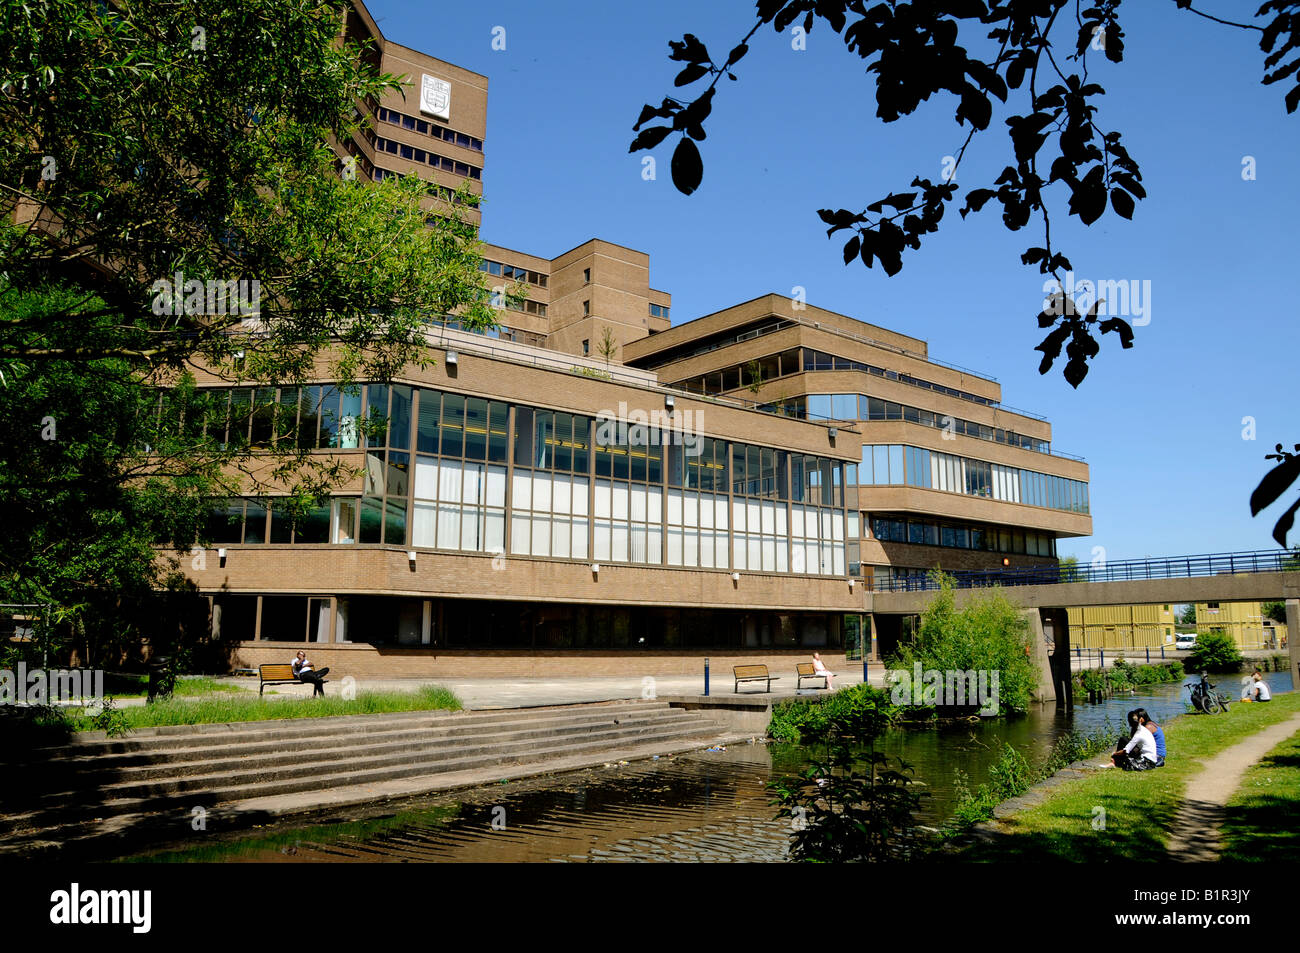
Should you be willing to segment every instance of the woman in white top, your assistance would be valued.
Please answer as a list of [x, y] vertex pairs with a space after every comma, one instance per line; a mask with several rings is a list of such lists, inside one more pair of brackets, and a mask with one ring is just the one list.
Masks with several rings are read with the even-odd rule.
[[827, 690], [833, 690], [833, 673], [825, 667], [820, 657], [819, 653], [814, 652], [812, 657], [815, 674], [821, 676], [825, 677]]
[[1124, 748], [1113, 756], [1113, 763], [1125, 770], [1148, 770], [1157, 766], [1158, 756], [1154, 735], [1145, 725], [1139, 722], [1131, 738]]

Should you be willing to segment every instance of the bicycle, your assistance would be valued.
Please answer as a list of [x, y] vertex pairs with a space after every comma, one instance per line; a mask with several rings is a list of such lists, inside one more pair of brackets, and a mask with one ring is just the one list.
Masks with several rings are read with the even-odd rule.
[[1227, 713], [1229, 709], [1230, 697], [1226, 692], [1214, 692], [1215, 685], [1209, 682], [1206, 674], [1202, 672], [1199, 682], [1187, 686], [1190, 694], [1190, 700], [1194, 709], [1200, 712], [1208, 714]]

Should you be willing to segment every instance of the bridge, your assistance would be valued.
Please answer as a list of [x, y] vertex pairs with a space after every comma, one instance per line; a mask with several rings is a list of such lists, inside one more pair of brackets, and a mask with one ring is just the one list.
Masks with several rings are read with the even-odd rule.
[[[1042, 649], [1040, 661], [1046, 681], [1053, 683], [1053, 691], [1043, 693], [1044, 700], [1068, 699], [1069, 661], [1069, 629], [1065, 609], [1090, 606], [1281, 600], [1286, 604], [1290, 666], [1295, 685], [1300, 685], [1300, 556], [1289, 550], [1264, 551], [1146, 558], [1093, 564], [1028, 567], [1007, 570], [947, 573], [953, 579], [955, 603], [960, 607], [991, 587], [1005, 588], [1007, 597], [1024, 609]], [[903, 617], [922, 614], [940, 586], [938, 578], [916, 576], [892, 579], [864, 594], [878, 644], [898, 635]]]

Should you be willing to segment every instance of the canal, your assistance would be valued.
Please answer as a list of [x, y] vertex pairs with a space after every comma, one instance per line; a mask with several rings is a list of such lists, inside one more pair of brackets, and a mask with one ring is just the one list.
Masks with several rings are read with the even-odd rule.
[[[796, 774], [821, 752], [813, 746], [754, 743], [629, 764], [612, 762], [600, 768], [384, 805], [384, 812], [360, 811], [306, 821], [297, 819], [236, 835], [204, 835], [204, 844], [174, 845], [129, 859], [147, 861], [212, 862], [485, 862], [786, 861], [790, 821], [777, 821], [767, 782]], [[1129, 710], [1143, 706], [1159, 724], [1187, 710], [1185, 685], [1167, 683], [1062, 712], [1049, 704], [1020, 718], [890, 731], [880, 747], [892, 760], [901, 757], [913, 766], [923, 799], [922, 822], [934, 825], [945, 823], [955, 804], [954, 782], [960, 770], [974, 787], [984, 781], [1002, 742], [1016, 747], [1033, 764], [1041, 763], [1057, 739], [1072, 729], [1088, 732], [1111, 725], [1118, 734]], [[1291, 690], [1289, 672], [1266, 674], [1272, 692]], [[1235, 698], [1238, 693], [1235, 676], [1222, 676], [1217, 684]]]

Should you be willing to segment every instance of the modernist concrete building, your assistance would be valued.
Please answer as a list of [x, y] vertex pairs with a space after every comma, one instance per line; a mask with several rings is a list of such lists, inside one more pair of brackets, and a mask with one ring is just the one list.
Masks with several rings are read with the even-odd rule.
[[[292, 526], [269, 497], [230, 500], [216, 506], [206, 567], [189, 572], [210, 605], [212, 632], [231, 644], [237, 665], [282, 660], [310, 640], [315, 661], [342, 674], [648, 674], [698, 671], [706, 655], [722, 668], [742, 659], [789, 665], [817, 650], [835, 667], [869, 623], [871, 590], [932, 568], [967, 569], [1054, 563], [1058, 538], [1090, 534], [1086, 463], [1054, 451], [1046, 419], [1004, 407], [996, 380], [930, 359], [926, 342], [775, 294], [673, 325], [670, 294], [651, 287], [649, 255], [596, 238], [555, 257], [488, 244], [482, 267], [492, 291], [522, 283], [528, 300], [500, 311], [500, 328], [488, 334], [467, 334], [450, 316], [430, 316], [429, 340], [437, 365], [347, 393], [325, 379], [304, 390], [277, 390], [278, 416], [241, 413], [255, 392], [231, 388], [229, 425], [270, 450], [289, 436], [353, 466], [357, 475], [305, 521]], [[481, 189], [488, 80], [388, 41], [359, 4], [345, 30], [375, 39], [382, 69], [410, 76], [410, 94], [368, 104], [375, 130], [339, 147], [369, 179], [412, 172], [448, 188]], [[356, 424], [372, 407], [388, 417], [387, 435], [368, 440]]]

